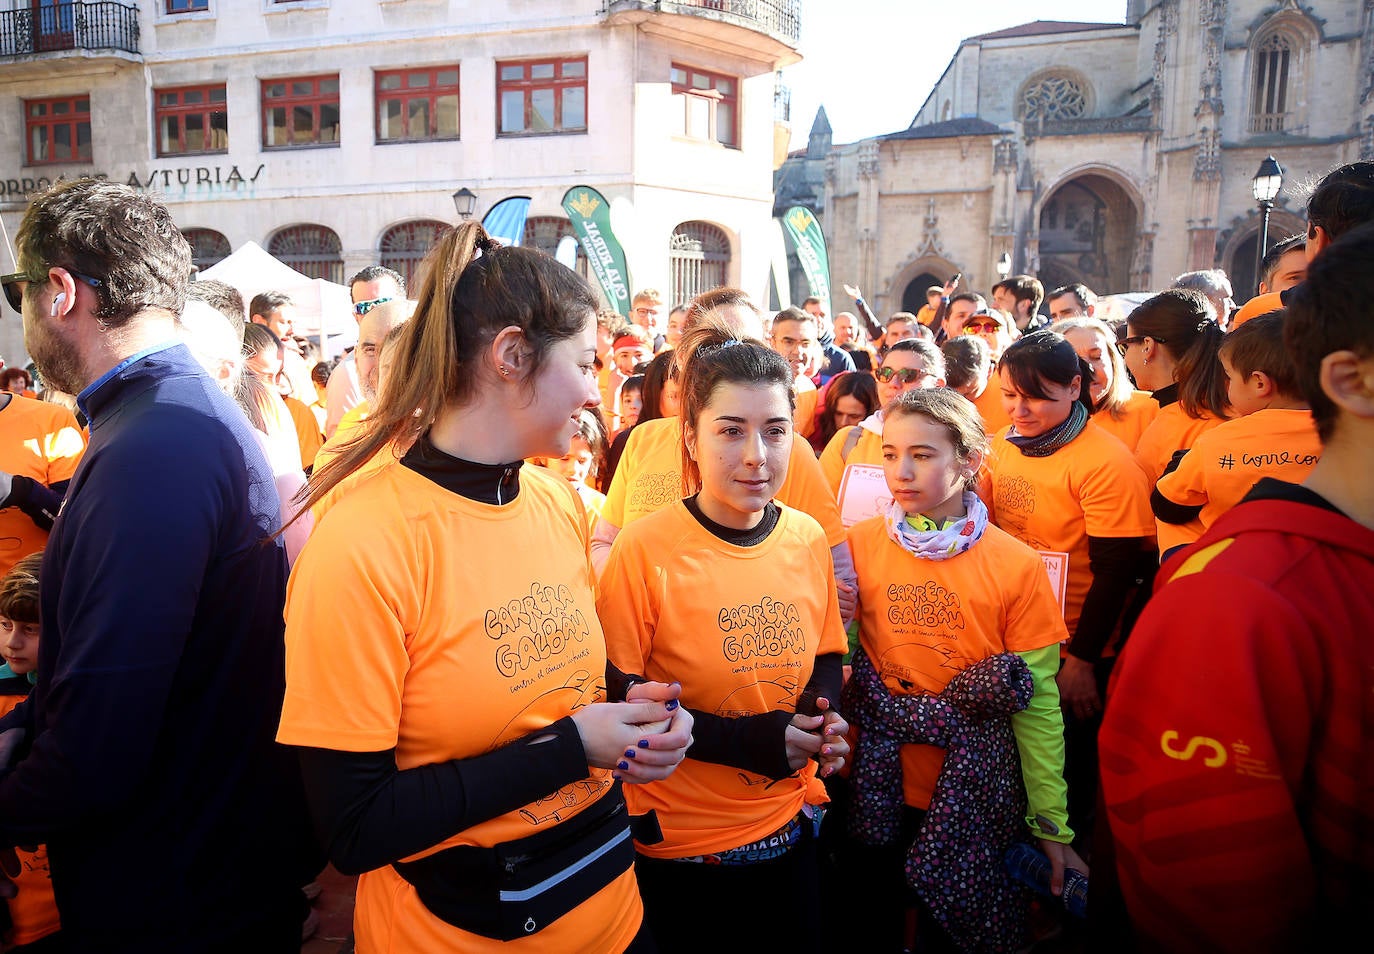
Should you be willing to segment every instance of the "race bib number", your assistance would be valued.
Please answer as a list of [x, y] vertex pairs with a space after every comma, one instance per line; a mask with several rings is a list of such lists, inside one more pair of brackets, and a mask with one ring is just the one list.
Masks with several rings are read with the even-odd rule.
[[1069, 554], [1064, 552], [1050, 551], [1037, 551], [1042, 559], [1054, 593], [1061, 610], [1061, 615], [1065, 612]]
[[874, 465], [850, 464], [846, 467], [841, 484], [839, 494], [841, 517], [844, 526], [848, 527], [860, 521], [884, 512], [893, 501], [881, 467]]

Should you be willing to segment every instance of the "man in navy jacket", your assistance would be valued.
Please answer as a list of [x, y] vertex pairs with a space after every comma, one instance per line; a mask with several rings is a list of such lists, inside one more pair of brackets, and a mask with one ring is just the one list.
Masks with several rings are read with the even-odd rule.
[[24, 740], [0, 777], [0, 845], [47, 843], [64, 938], [72, 951], [299, 951], [303, 911], [300, 889], [323, 865], [310, 837], [297, 765], [274, 740], [284, 686], [283, 607], [287, 572], [273, 475], [241, 412], [213, 383], [174, 334], [191, 275], [190, 249], [163, 205], [121, 184], [84, 179], [60, 182], [33, 198], [18, 232], [18, 275], [5, 277], [6, 294], [21, 296], [26, 346], [47, 386], [74, 394], [89, 422], [91, 440], [48, 541], [41, 578], [42, 639], [36, 689], [0, 724], [0, 731], [20, 728]]

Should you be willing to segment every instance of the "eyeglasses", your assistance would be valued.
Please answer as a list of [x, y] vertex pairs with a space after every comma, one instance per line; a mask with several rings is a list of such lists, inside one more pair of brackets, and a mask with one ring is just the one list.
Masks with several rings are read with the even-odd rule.
[[965, 324], [962, 329], [962, 334], [996, 333], [1000, 329], [1000, 325], [992, 322], [977, 322]]
[[389, 296], [375, 299], [356, 302], [353, 306], [353, 310], [357, 316], [361, 316], [365, 315], [378, 305], [389, 302], [393, 300], [393, 296]]
[[889, 366], [878, 367], [874, 374], [878, 381], [888, 383], [895, 377], [899, 384], [907, 384], [925, 377], [931, 376], [929, 372], [918, 369], [910, 368], [897, 369]]
[[[4, 297], [14, 311], [22, 316], [22, 309], [23, 289], [19, 283], [28, 283], [36, 280], [26, 273], [12, 273], [0, 277], [0, 284], [3, 288]], [[104, 282], [95, 278], [68, 270], [68, 274], [93, 288], [100, 288]]]
[[1124, 357], [1126, 356], [1130, 345], [1141, 343], [1147, 339], [1155, 341], [1157, 343], [1166, 343], [1167, 339], [1149, 335], [1142, 335], [1138, 336], [1132, 336], [1122, 339], [1116, 343], [1116, 347], [1119, 353]]

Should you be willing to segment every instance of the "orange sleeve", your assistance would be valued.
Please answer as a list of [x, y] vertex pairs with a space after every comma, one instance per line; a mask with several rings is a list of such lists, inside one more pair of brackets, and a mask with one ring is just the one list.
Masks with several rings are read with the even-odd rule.
[[838, 500], [839, 492], [846, 462], [843, 456], [843, 447], [854, 427], [850, 425], [839, 429], [829, 441], [819, 457], [819, 463], [823, 478], [830, 489], [832, 497]]
[[809, 514], [819, 523], [829, 545], [833, 547], [845, 541], [846, 535], [837, 502], [824, 477], [820, 463], [809, 443], [798, 434], [794, 434], [787, 476], [776, 498], [792, 508]]
[[1161, 476], [1155, 487], [1164, 498], [1182, 506], [1204, 506], [1208, 501], [1203, 462], [1208, 451], [1205, 433], [1181, 459], [1176, 469]]
[[72, 413], [56, 405], [51, 405], [53, 413], [50, 425], [46, 429], [43, 439], [43, 455], [47, 463], [47, 478], [44, 482], [49, 485], [71, 479], [86, 449], [87, 439]]

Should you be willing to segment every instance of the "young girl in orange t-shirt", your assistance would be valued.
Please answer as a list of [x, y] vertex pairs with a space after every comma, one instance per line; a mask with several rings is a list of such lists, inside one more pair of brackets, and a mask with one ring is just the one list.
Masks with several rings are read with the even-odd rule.
[[[694, 715], [693, 742], [687, 758], [670, 778], [626, 791], [630, 810], [656, 815], [663, 840], [636, 842], [638, 874], [647, 923], [664, 954], [710, 950], [796, 950], [815, 941], [827, 909], [823, 899], [815, 832], [828, 798], [822, 781], [844, 765], [847, 725], [833, 706], [841, 687], [845, 639], [828, 540], [816, 519], [773, 500], [786, 477], [794, 445], [792, 371], [782, 357], [757, 341], [736, 339], [737, 330], [709, 317], [688, 330], [675, 351], [680, 363], [682, 490], [690, 495], [629, 524], [617, 535], [601, 576], [598, 608], [611, 660], [623, 671], [661, 682], [681, 681], [681, 702]], [[692, 899], [710, 898], [709, 917]]]
[[566, 453], [583, 411], [597, 407], [595, 296], [586, 282], [535, 250], [500, 247], [474, 222], [447, 233], [429, 254], [415, 312], [402, 333], [390, 377], [356, 439], [312, 476], [311, 505], [385, 449], [407, 447], [400, 459], [347, 490], [315, 529], [291, 572], [286, 601], [286, 691], [277, 740], [297, 748], [315, 822], [339, 871], [359, 874], [353, 923], [358, 950], [414, 954], [494, 954], [498, 951], [648, 951], [621, 784], [662, 780], [683, 760], [692, 721], [670, 684], [633, 684], [610, 666], [597, 617], [585, 515], [567, 481], [523, 460]]
[[[938, 940], [933, 950], [999, 938], [1012, 947], [1025, 944], [1029, 915], [1002, 873], [1000, 859], [1012, 843], [1035, 839], [1053, 864], [1055, 884], [1061, 884], [1065, 865], [1088, 871], [1072, 849], [1063, 772], [1064, 737], [1058, 690], [1059, 644], [1068, 635], [1040, 555], [988, 521], [988, 509], [972, 489], [988, 443], [974, 405], [949, 388], [904, 392], [885, 408], [882, 432], [883, 471], [892, 499], [883, 513], [855, 524], [848, 533], [859, 576], [860, 645], [842, 699], [857, 740], [848, 782], [855, 794], [842, 863], [853, 919], [846, 932], [857, 950], [899, 950], [904, 910], [920, 899], [919, 936]], [[1010, 796], [980, 805], [979, 792], [950, 767], [946, 749], [978, 744], [958, 737], [935, 740], [916, 714], [898, 706], [927, 704], [936, 697], [960, 711], [947, 697], [993, 657], [1023, 681], [996, 695], [1002, 721], [980, 757], [987, 760], [986, 787], [1021, 788], [1029, 807], [1021, 812]], [[901, 742], [899, 772], [882, 771], [894, 738]], [[957, 847], [975, 843], [991, 849], [980, 866]], [[964, 820], [962, 831], [949, 823], [955, 815]]]

